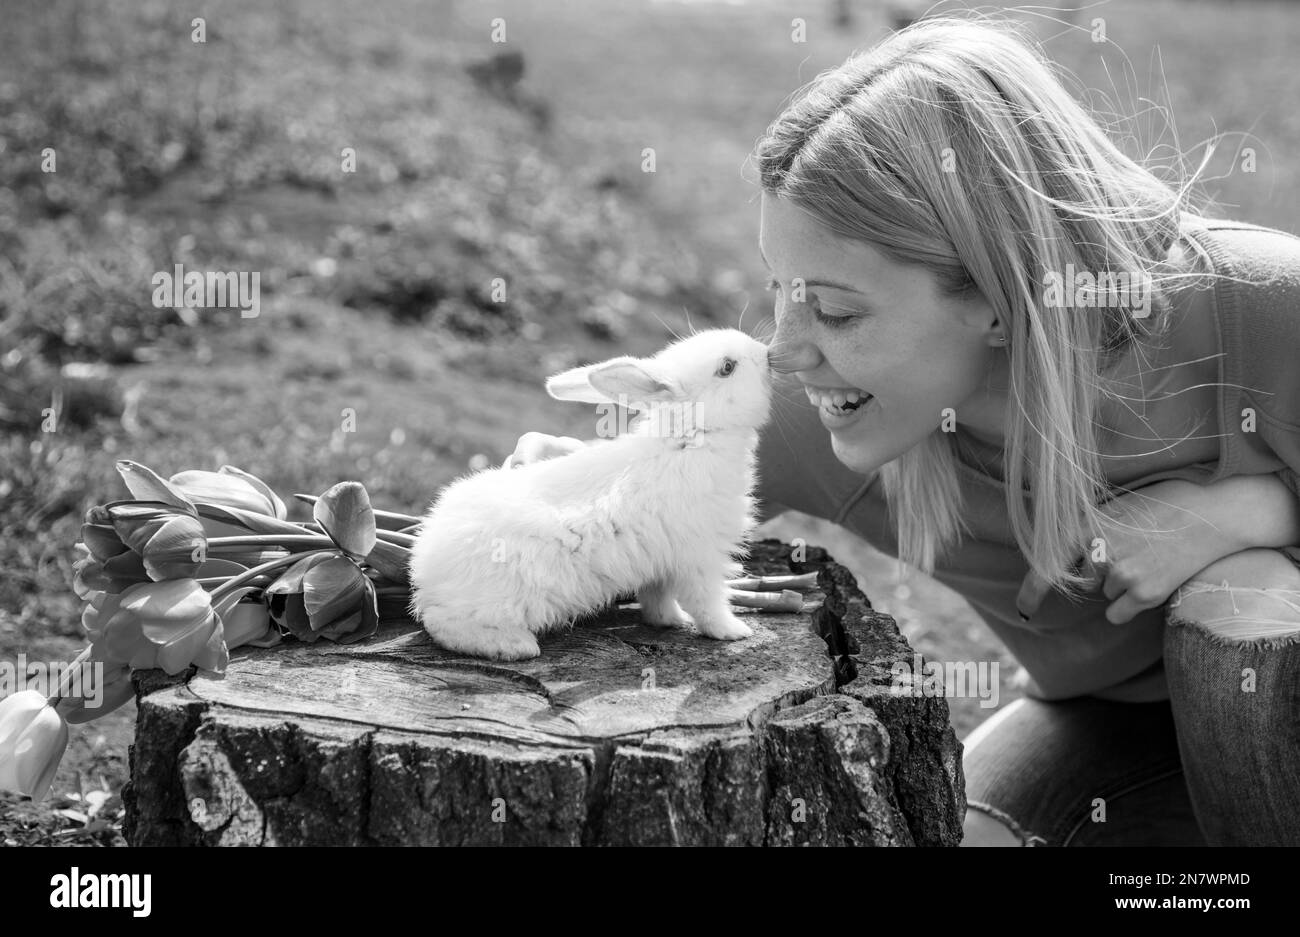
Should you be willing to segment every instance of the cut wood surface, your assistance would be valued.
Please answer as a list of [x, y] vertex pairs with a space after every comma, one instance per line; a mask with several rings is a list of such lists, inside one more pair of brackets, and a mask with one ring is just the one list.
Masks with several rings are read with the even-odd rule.
[[156, 670], [137, 676], [139, 713], [126, 798], [126, 836], [133, 845], [468, 844], [775, 844], [956, 845], [965, 808], [958, 744], [942, 697], [901, 694], [891, 688], [891, 666], [899, 660], [912, 670], [915, 657], [890, 617], [873, 612], [850, 573], [817, 548], [803, 547], [804, 562], [792, 562], [790, 545], [770, 540], [755, 543], [745, 569], [755, 575], [816, 572], [818, 584], [798, 614], [737, 610], [756, 632], [740, 642], [716, 642], [688, 630], [643, 626], [635, 604], [613, 606], [541, 641], [542, 655], [531, 661], [501, 663], [459, 656], [440, 649], [396, 607], [373, 638], [352, 646], [288, 643], [272, 649], [237, 649], [223, 678], [193, 672], [173, 679]]

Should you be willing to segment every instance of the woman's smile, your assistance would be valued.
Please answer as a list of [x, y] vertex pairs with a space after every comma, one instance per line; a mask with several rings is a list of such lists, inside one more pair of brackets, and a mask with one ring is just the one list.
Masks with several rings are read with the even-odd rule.
[[849, 386], [826, 387], [805, 383], [804, 389], [809, 402], [816, 406], [822, 423], [831, 432], [851, 426], [865, 418], [876, 402], [875, 396], [866, 391]]

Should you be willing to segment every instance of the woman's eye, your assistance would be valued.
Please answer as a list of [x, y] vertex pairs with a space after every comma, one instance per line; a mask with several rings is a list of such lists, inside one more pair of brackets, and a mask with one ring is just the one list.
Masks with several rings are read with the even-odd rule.
[[[817, 321], [832, 328], [844, 327], [862, 316], [850, 311], [843, 315], [828, 315], [823, 312], [820, 303], [816, 297], [810, 295], [808, 300], [805, 304], [811, 306], [815, 317]], [[780, 291], [780, 282], [774, 277], [770, 277], [765, 284], [765, 290], [770, 291]]]
[[852, 315], [833, 316], [824, 314], [820, 308], [814, 308], [814, 315], [818, 322], [822, 323], [830, 327], [842, 327], [852, 322], [860, 317]]

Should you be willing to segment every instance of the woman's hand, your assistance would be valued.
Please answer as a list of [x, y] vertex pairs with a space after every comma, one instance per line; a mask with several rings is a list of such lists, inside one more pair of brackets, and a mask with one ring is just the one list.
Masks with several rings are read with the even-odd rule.
[[[1183, 583], [1220, 558], [1253, 547], [1274, 547], [1295, 543], [1300, 537], [1300, 503], [1275, 475], [1235, 476], [1207, 486], [1180, 480], [1163, 481], [1116, 498], [1101, 508], [1112, 523], [1089, 544], [1081, 546], [1080, 572], [1113, 601], [1106, 610], [1106, 619], [1115, 625], [1129, 621], [1139, 612], [1163, 604]], [[1049, 590], [1047, 583], [1032, 570], [1023, 582], [1016, 604], [1022, 616], [1032, 616]]]
[[536, 432], [529, 432], [522, 435], [517, 442], [516, 449], [502, 464], [502, 468], [511, 468], [564, 455], [585, 447], [586, 443], [573, 437], [558, 437]]

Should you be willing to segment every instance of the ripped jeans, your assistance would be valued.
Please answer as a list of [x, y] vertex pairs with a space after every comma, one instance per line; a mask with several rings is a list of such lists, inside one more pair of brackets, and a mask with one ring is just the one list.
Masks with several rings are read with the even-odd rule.
[[1088, 697], [1050, 702], [1023, 697], [1004, 707], [967, 736], [963, 760], [968, 802], [966, 845], [991, 828], [1009, 845], [1300, 845], [1300, 548], [1250, 550], [1222, 559], [1182, 586], [1167, 602], [1163, 662], [1170, 698], [1161, 702], [1127, 703]]

